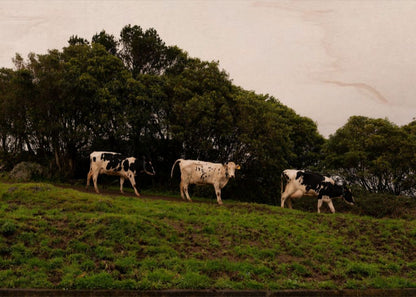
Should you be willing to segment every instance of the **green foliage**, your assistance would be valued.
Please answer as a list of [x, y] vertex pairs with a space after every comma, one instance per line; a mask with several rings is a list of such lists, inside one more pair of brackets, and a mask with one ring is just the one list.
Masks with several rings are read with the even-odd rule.
[[17, 228], [14, 222], [12, 221], [7, 220], [7, 221], [1, 223], [0, 232], [2, 234], [5, 236], [9, 236], [14, 234]]
[[[0, 287], [5, 288], [108, 289], [261, 289], [272, 290], [276, 289], [393, 288], [415, 287], [416, 265], [416, 222], [414, 218], [400, 219], [378, 219], [362, 216], [340, 214], [328, 215], [304, 212], [251, 203], [226, 203], [223, 207], [203, 202], [188, 203], [121, 196], [105, 197], [59, 188], [45, 184], [0, 184], [0, 255]], [[93, 204], [99, 199], [111, 206], [103, 211]]]
[[159, 36], [155, 29], [151, 28], [147, 30], [143, 30], [140, 26], [134, 25], [136, 26], [127, 25], [122, 30], [120, 34], [120, 46], [121, 44], [120, 56], [123, 60], [125, 64], [131, 71], [134, 77], [136, 77], [141, 74], [145, 74], [158, 75], [163, 73], [177, 64], [182, 54], [182, 51], [176, 47], [166, 46], [165, 44]]
[[385, 192], [395, 194], [406, 194], [415, 195], [413, 188], [416, 185], [414, 177], [414, 173], [416, 169], [416, 138], [412, 123], [403, 127], [399, 127], [385, 119], [372, 119], [360, 116], [355, 116], [350, 118], [346, 125], [338, 130], [335, 134], [331, 136], [325, 146], [326, 159], [324, 163], [328, 168], [337, 170], [351, 182], [359, 185], [365, 189], [372, 192]]
[[[127, 25], [122, 29], [119, 40], [103, 31], [94, 35], [91, 42], [78, 36], [72, 36], [67, 47], [40, 55], [31, 53], [26, 62], [19, 54], [14, 58], [16, 70], [0, 69], [0, 160], [8, 170], [21, 161], [35, 161], [49, 169], [48, 177], [84, 178], [88, 168], [88, 154], [94, 150], [118, 151], [132, 156], [151, 155], [158, 175], [151, 179], [147, 177], [142, 178], [143, 185], [167, 187], [171, 165], [180, 157], [218, 162], [234, 161], [242, 166], [237, 179], [224, 189], [224, 197], [275, 204], [279, 190], [280, 171], [288, 167], [314, 167], [319, 164], [321, 148], [324, 140], [311, 120], [300, 116], [273, 97], [243, 90], [233, 84], [227, 73], [219, 68], [219, 62], [213, 61], [209, 62], [189, 57], [187, 53], [175, 46], [167, 46], [153, 28], [145, 30], [138, 26]], [[214, 192], [201, 190], [204, 195], [212, 197]]]
[[92, 43], [99, 43], [104, 46], [109, 53], [113, 55], [116, 55], [118, 50], [117, 48], [118, 46], [118, 42], [113, 35], [110, 35], [105, 32], [105, 30], [102, 30], [99, 34], [95, 34], [92, 38]]
[[[46, 175], [50, 178], [84, 178], [88, 168], [88, 154], [94, 150], [116, 151], [138, 157], [145, 155], [152, 157], [158, 174], [153, 178], [140, 176], [140, 187], [157, 186], [164, 189], [177, 189], [177, 177], [169, 184], [171, 166], [176, 159], [183, 158], [222, 162], [233, 161], [241, 165], [242, 169], [223, 191], [223, 196], [229, 199], [278, 204], [281, 171], [287, 168], [315, 169], [341, 175], [352, 184], [371, 192], [415, 196], [416, 176], [416, 121], [400, 128], [387, 120], [355, 116], [326, 141], [318, 132], [316, 124], [311, 119], [300, 116], [272, 96], [257, 94], [235, 86], [226, 71], [219, 68], [219, 61], [205, 61], [191, 57], [184, 51], [175, 46], [168, 46], [153, 28], [145, 30], [139, 26], [126, 25], [121, 31], [119, 39], [103, 31], [94, 35], [90, 41], [78, 36], [71, 36], [66, 47], [61, 50], [51, 50], [44, 54], [30, 53], [26, 61], [18, 53], [14, 59], [15, 69], [0, 69], [0, 168], [10, 170], [18, 163], [24, 161], [36, 162], [49, 169]], [[102, 212], [114, 211], [111, 204], [102, 203], [93, 204], [96, 210]], [[211, 188], [192, 189], [204, 197], [215, 197]], [[394, 211], [389, 207], [377, 210], [380, 215], [391, 215]], [[294, 254], [303, 252], [293, 249]]]
[[[340, 199], [332, 199], [337, 212], [344, 213], [349, 213], [358, 215], [369, 216], [377, 218], [396, 218], [411, 219], [416, 216], [416, 200], [414, 197], [404, 196], [399, 196], [391, 194], [381, 193], [371, 193], [355, 188], [353, 190], [355, 201], [356, 202], [354, 206], [350, 206]], [[312, 199], [302, 198], [303, 199], [298, 199], [293, 202], [293, 208], [304, 211], [311, 212], [317, 212], [317, 203], [316, 199]], [[321, 210], [329, 212], [329, 208], [325, 206]]]
[[43, 169], [39, 164], [31, 162], [21, 162], [16, 165], [10, 173], [10, 178], [15, 181], [23, 182], [32, 181], [41, 178], [43, 175]]

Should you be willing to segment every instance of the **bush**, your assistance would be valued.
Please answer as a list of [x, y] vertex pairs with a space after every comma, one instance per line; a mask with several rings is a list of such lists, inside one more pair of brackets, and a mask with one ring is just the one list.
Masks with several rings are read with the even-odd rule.
[[181, 289], [200, 289], [210, 287], [211, 283], [209, 277], [195, 272], [188, 272], [183, 275], [182, 276], [177, 286]]
[[44, 173], [42, 166], [37, 163], [29, 162], [21, 162], [16, 165], [10, 173], [10, 178], [11, 178], [16, 181], [21, 182], [26, 182], [39, 179], [43, 177]]
[[356, 205], [352, 207], [341, 201], [339, 209], [341, 212], [345, 211], [360, 215], [364, 215], [379, 218], [390, 218], [413, 219], [416, 214], [416, 199], [413, 197], [399, 196], [383, 193], [361, 193], [356, 199]]
[[[336, 198], [332, 199], [334, 205], [337, 213], [349, 213], [364, 216], [369, 216], [377, 218], [389, 218], [414, 219], [416, 215], [416, 197], [399, 196], [385, 193], [370, 193], [366, 191], [354, 189], [353, 194], [355, 201], [355, 205], [353, 206], [347, 204], [340, 198]], [[317, 198], [304, 197], [299, 199], [294, 199], [293, 204], [294, 209], [315, 213], [317, 210]], [[325, 202], [321, 210], [323, 212], [329, 213], [329, 208]]]
[[9, 236], [14, 234], [17, 228], [13, 221], [6, 220], [1, 226], [0, 229], [0, 233], [4, 235], [5, 236]]

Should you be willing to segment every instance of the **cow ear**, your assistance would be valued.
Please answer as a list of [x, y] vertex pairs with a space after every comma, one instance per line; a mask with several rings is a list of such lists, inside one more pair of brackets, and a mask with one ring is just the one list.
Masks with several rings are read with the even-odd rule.
[[239, 170], [241, 169], [240, 165], [236, 165], [236, 169]]

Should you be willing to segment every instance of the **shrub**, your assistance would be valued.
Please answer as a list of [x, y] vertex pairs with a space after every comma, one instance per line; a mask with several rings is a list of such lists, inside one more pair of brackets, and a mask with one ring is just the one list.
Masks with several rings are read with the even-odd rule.
[[27, 182], [32, 180], [36, 180], [43, 177], [43, 171], [44, 173], [42, 166], [36, 163], [30, 162], [21, 162], [16, 165], [10, 173], [10, 177], [14, 180], [20, 182]]
[[367, 277], [374, 277], [378, 275], [379, 270], [377, 266], [375, 264], [371, 264], [359, 262], [353, 262], [348, 265], [347, 271], [348, 275], [349, 275], [354, 278], [359, 279]]
[[1, 225], [0, 230], [1, 234], [3, 234], [5, 236], [10, 236], [14, 234], [17, 228], [14, 222], [7, 220]]
[[114, 280], [111, 275], [106, 272], [102, 272], [100, 273], [91, 275], [78, 278], [75, 282], [75, 287], [78, 289], [110, 289], [114, 288]]
[[193, 272], [188, 272], [183, 275], [182, 276], [178, 284], [179, 289], [201, 289], [209, 287], [211, 286], [210, 280], [208, 276]]

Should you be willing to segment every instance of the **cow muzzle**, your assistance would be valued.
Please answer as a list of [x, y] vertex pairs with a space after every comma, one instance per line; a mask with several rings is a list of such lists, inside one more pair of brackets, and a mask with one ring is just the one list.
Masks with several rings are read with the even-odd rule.
[[156, 175], [156, 172], [152, 171], [154, 172], [147, 171], [145, 168], [144, 172], [148, 175], [151, 175], [152, 176]]
[[351, 200], [347, 200], [344, 196], [342, 197], [345, 203], [351, 206], [354, 206], [355, 205], [355, 201], [354, 197], [351, 197]]
[[[156, 173], [153, 166], [151, 162], [145, 163], [147, 162], [143, 161], [143, 172], [147, 174], [148, 175], [152, 176], [156, 175]], [[146, 169], [148, 168], [149, 170]]]
[[354, 202], [350, 202], [344, 199], [345, 203], [351, 206], [354, 206], [356, 204]]

